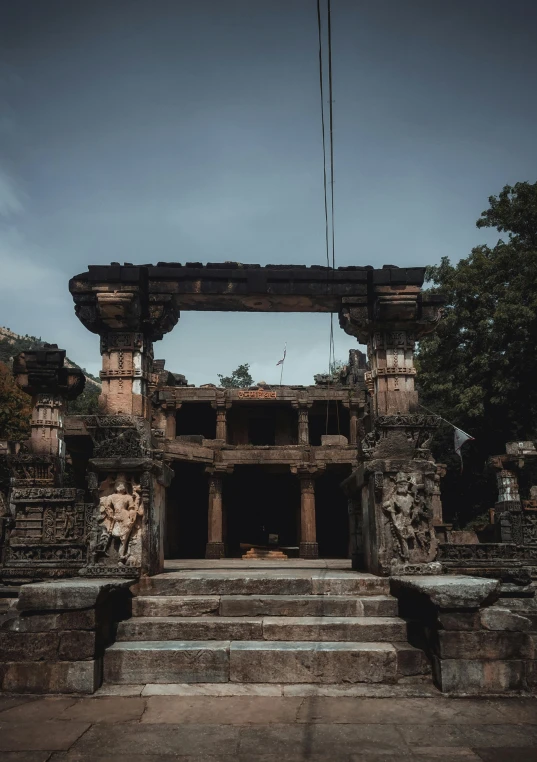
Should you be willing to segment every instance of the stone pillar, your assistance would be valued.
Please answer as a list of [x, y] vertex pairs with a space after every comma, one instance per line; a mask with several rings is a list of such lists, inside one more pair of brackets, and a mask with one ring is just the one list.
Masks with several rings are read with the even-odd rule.
[[180, 402], [179, 405], [166, 408], [166, 422], [165, 435], [166, 439], [174, 440], [176, 437], [176, 423], [177, 407], [180, 407]]
[[152, 380], [153, 342], [160, 339], [173, 328], [179, 318], [179, 311], [173, 295], [150, 292], [148, 267], [116, 266], [103, 268], [96, 266], [90, 267], [88, 272], [71, 279], [69, 286], [75, 302], [75, 312], [83, 324], [91, 331], [100, 335], [103, 361], [101, 376], [103, 387], [100, 403], [100, 413], [114, 415], [121, 414], [143, 417], [150, 420], [151, 412], [149, 385]]
[[523, 544], [524, 540], [522, 522], [522, 506], [519, 492], [517, 475], [515, 471], [503, 468], [497, 471], [498, 500], [495, 506], [495, 513], [499, 517], [500, 533], [500, 541], [510, 543]]
[[222, 488], [222, 472], [218, 472], [211, 468], [206, 469], [209, 476], [208, 524], [208, 541], [206, 547], [206, 558], [218, 559], [225, 557], [225, 548], [223, 536], [223, 511]]
[[[424, 414], [419, 407], [415, 381], [414, 353], [416, 340], [434, 330], [439, 320], [443, 297], [439, 295], [423, 295], [420, 291], [424, 278], [424, 268], [401, 269], [387, 265], [383, 270], [370, 271], [362, 295], [342, 298], [340, 326], [368, 347], [369, 370], [363, 375], [371, 398], [369, 418], [365, 421], [367, 433], [359, 444], [364, 463], [342, 484], [351, 501], [352, 520], [362, 522], [363, 562], [367, 571], [382, 575], [429, 572], [436, 557], [437, 544], [433, 524], [433, 496], [437, 468], [430, 451], [432, 436], [440, 421], [437, 416]], [[361, 550], [357, 546], [353, 550], [353, 568], [359, 568]]]
[[298, 410], [298, 445], [309, 445], [309, 412], [307, 407], [300, 407]]
[[222, 440], [227, 443], [227, 411], [225, 407], [218, 407], [216, 411], [216, 439]]
[[349, 445], [358, 445], [358, 407], [351, 405], [349, 408]]
[[308, 467], [303, 468], [299, 467], [295, 467], [291, 469], [297, 475], [300, 480], [301, 500], [300, 523], [300, 533], [299, 554], [301, 558], [318, 558], [318, 546], [316, 534], [315, 486], [315, 478], [317, 474], [317, 468], [311, 469]]
[[56, 457], [65, 459], [65, 446], [63, 436], [65, 405], [66, 399], [74, 399], [82, 393], [85, 383], [85, 376], [80, 369], [64, 367], [66, 352], [51, 344], [45, 344], [44, 348], [38, 348], [21, 353], [15, 358], [13, 371], [18, 385], [32, 397], [32, 408], [30, 450], [33, 454]]

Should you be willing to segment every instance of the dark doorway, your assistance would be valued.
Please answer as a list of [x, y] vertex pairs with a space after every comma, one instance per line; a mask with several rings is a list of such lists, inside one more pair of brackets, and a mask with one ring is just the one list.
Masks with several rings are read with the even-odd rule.
[[350, 424], [350, 418], [348, 409], [344, 407], [340, 401], [331, 400], [326, 402], [318, 402], [313, 405], [309, 413], [309, 441], [312, 446], [321, 446], [321, 436], [327, 434], [333, 435], [340, 434], [349, 438]]
[[207, 439], [216, 439], [216, 412], [212, 407], [210, 403], [200, 403], [184, 402], [176, 413], [176, 432], [177, 436], [184, 435], [201, 435]]
[[239, 544], [269, 545], [269, 534], [278, 536], [277, 546], [298, 546], [298, 522], [300, 506], [300, 489], [298, 479], [292, 474], [274, 468], [255, 466], [237, 466], [233, 474], [224, 482], [223, 495], [224, 511], [226, 515], [228, 556], [239, 557], [244, 553]]
[[173, 465], [175, 475], [171, 484], [167, 489], [166, 512], [164, 534], [164, 548], [165, 558], [205, 558], [208, 527], [208, 478], [203, 464], [196, 463], [178, 462]]
[[297, 412], [288, 405], [271, 404], [242, 404], [234, 405], [228, 412], [227, 420], [228, 428], [228, 440], [230, 444], [239, 445], [250, 444], [256, 446], [283, 446], [297, 444], [298, 426]]
[[352, 472], [350, 466], [348, 467], [329, 469], [315, 480], [317, 538], [319, 549], [319, 556], [323, 558], [349, 558], [349, 524], [347, 499], [340, 486], [341, 482]]

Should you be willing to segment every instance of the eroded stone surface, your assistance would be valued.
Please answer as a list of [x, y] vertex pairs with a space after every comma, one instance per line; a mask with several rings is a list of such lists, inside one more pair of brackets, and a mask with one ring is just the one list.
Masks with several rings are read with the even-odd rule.
[[531, 620], [519, 614], [512, 612], [506, 608], [494, 607], [489, 607], [480, 612], [480, 620], [481, 624], [486, 630], [503, 631], [525, 631], [531, 629]]
[[48, 693], [93, 693], [99, 686], [101, 682], [101, 672], [102, 666], [100, 660], [90, 660], [71, 662], [67, 661], [59, 662], [10, 662], [5, 665], [2, 684], [2, 689], [7, 692], [37, 694]]
[[382, 643], [369, 644], [351, 643], [264, 642], [232, 642], [230, 649], [230, 678], [233, 682], [304, 683], [324, 683], [393, 682], [396, 678], [397, 663], [395, 650], [391, 645]]
[[182, 616], [191, 617], [217, 613], [220, 602], [220, 597], [216, 596], [138, 596], [133, 599], [132, 604], [132, 612], [133, 616], [156, 616], [160, 617], [164, 616]]
[[397, 594], [401, 593], [406, 590], [427, 595], [433, 604], [444, 609], [469, 609], [478, 608], [486, 602], [492, 602], [498, 597], [500, 588], [500, 581], [485, 578], [443, 575], [445, 576], [434, 576], [396, 577], [392, 578], [392, 590]]
[[38, 610], [87, 609], [95, 606], [100, 599], [113, 589], [120, 587], [128, 586], [129, 582], [119, 579], [110, 578], [105, 580], [57, 580], [53, 582], [35, 583], [24, 585], [20, 591], [18, 607], [19, 611]]

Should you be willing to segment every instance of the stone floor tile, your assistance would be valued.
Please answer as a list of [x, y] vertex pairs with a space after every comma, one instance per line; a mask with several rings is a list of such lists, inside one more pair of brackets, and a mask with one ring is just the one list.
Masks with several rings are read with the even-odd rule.
[[266, 697], [205, 697], [201, 696], [187, 697], [176, 697], [155, 696], [146, 699], [147, 707], [142, 719], [142, 723], [154, 723], [200, 724], [237, 725], [283, 723], [294, 723], [302, 701], [300, 698]]
[[1, 758], [2, 762], [47, 762], [50, 758], [50, 751], [21, 751], [19, 752], [3, 752]]
[[402, 737], [394, 726], [386, 725], [330, 725], [324, 724], [314, 725], [277, 725], [257, 726], [241, 729], [239, 753], [245, 759], [256, 759], [256, 755], [262, 750], [277, 756], [282, 760], [286, 760], [286, 755], [303, 755], [305, 759], [309, 759], [308, 755], [326, 755], [326, 759], [332, 760], [338, 755], [355, 753], [359, 748], [363, 754], [372, 753], [401, 752], [405, 747]]
[[498, 747], [494, 748], [475, 748], [474, 751], [477, 755], [478, 759], [483, 762], [535, 762], [536, 756], [535, 749], [519, 747], [512, 748], [508, 747]]
[[76, 702], [75, 698], [47, 697], [29, 701], [0, 713], [0, 722], [5, 723], [26, 723], [37, 722], [55, 719], [65, 710]]
[[463, 732], [463, 726], [458, 726], [446, 724], [398, 724], [397, 728], [406, 742], [411, 747], [430, 747], [432, 739], [438, 747], [469, 747], [470, 745], [466, 737]]
[[537, 728], [532, 725], [521, 725], [495, 725], [463, 726], [462, 731], [467, 740], [466, 745], [472, 747], [490, 748], [495, 747], [534, 747], [535, 758], [537, 759]]
[[298, 715], [298, 722], [327, 723], [365, 723], [400, 724], [467, 723], [477, 724], [481, 722], [489, 724], [506, 722], [504, 718], [496, 709], [489, 707], [487, 701], [451, 700], [446, 698], [430, 699], [411, 698], [407, 699], [361, 698], [336, 698], [310, 697], [305, 699]]
[[537, 724], [537, 697], [533, 698], [514, 698], [494, 700], [490, 702], [494, 709], [501, 714], [503, 718], [503, 722], [507, 722]]
[[95, 697], [106, 696], [140, 696], [145, 686], [144, 684], [135, 685], [131, 684], [105, 684], [93, 694]]
[[156, 755], [160, 759], [167, 755], [200, 756], [200, 761], [216, 751], [222, 756], [236, 756], [240, 731], [238, 727], [230, 725], [221, 726], [215, 725], [181, 725], [124, 723], [116, 725], [106, 724], [95, 725], [76, 743], [71, 751], [93, 760], [106, 753], [115, 761], [123, 754], [130, 758], [134, 755]]
[[34, 697], [20, 696], [15, 697], [5, 696], [0, 696], [0, 713], [12, 708], [20, 705], [34, 700]]
[[78, 700], [57, 717], [62, 720], [73, 720], [93, 723], [108, 723], [132, 721], [139, 720], [144, 712], [147, 700], [140, 697], [111, 697], [83, 698]]
[[78, 722], [42, 721], [29, 721], [24, 723], [0, 722], [0, 752], [9, 751], [42, 751], [68, 750], [79, 737], [90, 727], [89, 723]]

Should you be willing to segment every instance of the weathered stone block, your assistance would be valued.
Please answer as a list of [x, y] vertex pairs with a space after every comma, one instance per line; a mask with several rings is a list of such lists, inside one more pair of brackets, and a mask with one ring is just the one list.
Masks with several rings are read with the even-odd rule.
[[398, 641], [406, 639], [406, 623], [398, 618], [391, 617], [264, 617], [263, 622], [263, 638], [267, 641], [305, 641], [336, 642], [374, 642]]
[[396, 643], [392, 643], [396, 651], [397, 657], [397, 672], [399, 676], [413, 676], [429, 674], [431, 670], [431, 665], [425, 653], [420, 649], [416, 648], [406, 642]]
[[257, 683], [357, 683], [395, 682], [397, 674], [397, 662], [395, 649], [388, 643], [323, 643], [301, 642], [254, 642], [231, 642], [230, 653], [230, 679], [234, 682]]
[[531, 659], [526, 662], [526, 680], [528, 689], [533, 690], [537, 690], [537, 660]]
[[24, 661], [33, 662], [47, 660], [52, 660], [57, 658], [58, 643], [58, 635], [49, 633], [0, 632], [0, 653], [4, 661]]
[[391, 580], [392, 590], [398, 597], [406, 592], [426, 595], [433, 604], [442, 609], [454, 610], [459, 609], [477, 609], [484, 604], [493, 602], [499, 597], [500, 585], [499, 580], [454, 575], [452, 576], [446, 575], [442, 576], [433, 576], [395, 577]]
[[46, 632], [58, 630], [69, 630], [73, 629], [84, 630], [90, 630], [97, 627], [96, 614], [95, 609], [85, 609], [87, 610], [71, 611], [56, 613], [24, 613], [4, 623], [3, 629], [8, 629], [12, 631], [25, 632]]
[[463, 631], [469, 631], [476, 630], [481, 628], [481, 623], [478, 611], [469, 612], [461, 611], [452, 612], [448, 611], [440, 610], [438, 614], [438, 622], [441, 628], [446, 630]]
[[508, 608], [494, 607], [488, 607], [480, 612], [480, 619], [482, 627], [487, 630], [498, 631], [525, 631], [531, 629], [531, 620], [519, 614], [512, 612]]
[[2, 690], [15, 693], [92, 693], [100, 686], [102, 679], [102, 663], [99, 659], [92, 661], [66, 662], [26, 662], [22, 663], [10, 662], [4, 665], [4, 671], [2, 683]]
[[518, 660], [498, 660], [492, 661], [476, 659], [441, 659], [433, 657], [433, 672], [436, 682], [443, 692], [458, 694], [491, 694], [522, 690], [526, 687], [526, 674], [524, 661]]
[[36, 583], [23, 585], [20, 592], [18, 606], [19, 611], [71, 610], [86, 609], [94, 607], [106, 598], [109, 593], [119, 588], [127, 588], [133, 581], [112, 578], [104, 580], [56, 580], [52, 582]]
[[532, 644], [526, 633], [518, 632], [477, 631], [473, 632], [439, 631], [436, 651], [442, 659], [467, 659], [469, 655], [479, 655], [481, 661], [488, 660], [521, 659], [530, 657], [532, 650]]
[[171, 641], [196, 640], [200, 641], [219, 640], [251, 640], [263, 638], [263, 620], [254, 618], [222, 617], [137, 617], [119, 624], [117, 635], [117, 641], [158, 641], [162, 640]]
[[191, 617], [218, 613], [218, 608], [221, 599], [217, 596], [199, 596], [195, 597], [173, 596], [139, 596], [132, 599], [132, 615], [143, 617], [153, 616], [158, 617], [165, 616], [182, 616]]
[[91, 659], [96, 655], [96, 641], [97, 637], [94, 631], [72, 631], [62, 633], [60, 637], [59, 654], [59, 658], [63, 660], [77, 661]]
[[215, 641], [163, 641], [157, 642], [116, 643], [105, 652], [104, 663], [105, 682], [125, 684], [166, 683], [220, 683], [229, 681], [229, 642]]

